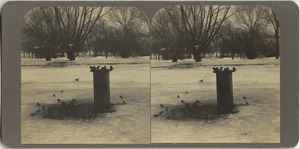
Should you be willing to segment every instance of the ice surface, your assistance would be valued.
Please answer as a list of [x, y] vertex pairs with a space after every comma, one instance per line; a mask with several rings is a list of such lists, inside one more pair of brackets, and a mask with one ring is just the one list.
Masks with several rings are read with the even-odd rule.
[[[41, 60], [22, 59], [22, 64], [27, 66], [22, 66], [22, 85], [21, 90], [22, 94], [21, 107], [22, 112], [21, 115], [21, 140], [22, 144], [113, 144], [124, 144], [133, 143], [142, 144], [150, 142], [150, 63], [149, 58], [144, 57], [128, 60], [128, 62], [136, 61], [143, 61], [139, 64], [134, 64], [122, 63], [122, 59], [109, 60], [119, 62], [113, 65], [115, 70], [110, 72], [111, 98], [112, 103], [121, 102], [119, 95], [122, 95], [127, 104], [116, 106], [117, 111], [113, 113], [103, 114], [96, 118], [88, 121], [84, 120], [56, 120], [30, 116], [30, 114], [39, 108], [35, 105], [38, 102], [43, 105], [52, 104], [57, 102], [57, 98], [64, 99], [70, 99], [74, 98], [79, 102], [89, 102], [93, 103], [93, 84], [92, 80], [93, 76], [89, 68], [88, 64], [102, 64], [104, 60], [96, 60], [104, 58], [92, 58], [85, 61], [79, 59], [70, 63], [76, 63], [79, 65], [65, 64], [65, 67], [57, 67], [49, 64]], [[50, 62], [60, 62], [65, 60], [55, 60]], [[79, 82], [73, 80], [79, 77]], [[54, 99], [53, 93], [57, 94]], [[60, 92], [63, 88], [64, 92]]]
[[[200, 63], [196, 63], [191, 60], [181, 60], [176, 64], [169, 61], [151, 61], [151, 102], [150, 98], [150, 62], [149, 57], [141, 57], [128, 59], [97, 57], [93, 58], [77, 58], [73, 63], [64, 58], [53, 60], [49, 63], [42, 59], [22, 59], [22, 85], [21, 90], [22, 94], [21, 107], [21, 143], [26, 144], [106, 144], [149, 143], [151, 138], [152, 143], [255, 143], [278, 143], [280, 139], [280, 89], [279, 60], [272, 58], [265, 58], [252, 60], [238, 59], [232, 60], [227, 58], [221, 59], [205, 59]], [[70, 99], [74, 98], [80, 102], [93, 102], [93, 89], [92, 74], [89, 70], [89, 65], [97, 65], [100, 64], [114, 65], [115, 70], [110, 73], [111, 97], [111, 102], [120, 102], [119, 95], [123, 95], [128, 104], [117, 106], [117, 112], [102, 115], [92, 120], [61, 120], [45, 119], [30, 116], [30, 113], [38, 109], [36, 102], [47, 105], [55, 103], [57, 98], [52, 97], [53, 92], [61, 99]], [[192, 102], [197, 99], [203, 102], [216, 102], [216, 88], [215, 75], [212, 71], [212, 67], [221, 66], [235, 66], [238, 71], [233, 74], [233, 82], [234, 100], [235, 104], [244, 103], [242, 96], [246, 96], [250, 105], [239, 107], [239, 113], [226, 115], [216, 120], [207, 121], [203, 120], [167, 120], [163, 118], [154, 118], [150, 116], [161, 111], [160, 104], [171, 107], [180, 104], [180, 100], [175, 96], [180, 95], [186, 102]], [[79, 77], [79, 83], [73, 80]], [[150, 133], [150, 117], [151, 123], [151, 136]], [[150, 111], [150, 101], [151, 103], [151, 114]], [[203, 78], [203, 83], [199, 82]], [[63, 94], [59, 91], [63, 89]]]
[[[187, 60], [180, 61], [176, 64], [169, 61], [161, 61], [153, 60], [151, 63], [151, 115], [155, 114], [161, 111], [160, 104], [171, 107], [175, 105], [180, 105], [181, 98], [187, 102], [193, 102], [197, 99], [203, 102], [216, 102], [216, 79], [212, 69], [213, 66], [235, 66], [238, 71], [233, 73], [233, 85], [234, 103], [238, 104], [245, 103], [242, 97], [246, 96], [250, 106], [239, 106], [239, 113], [226, 115], [216, 120], [207, 121], [203, 120], [167, 120], [163, 117], [151, 118], [151, 141], [155, 143], [280, 143], [280, 89], [279, 60], [267, 58], [262, 59], [248, 60], [243, 60], [237, 59], [233, 60], [229, 59], [204, 59], [200, 64]], [[180, 94], [180, 100], [176, 97]], [[203, 78], [203, 83], [199, 82]], [[185, 91], [189, 92], [187, 95]]]

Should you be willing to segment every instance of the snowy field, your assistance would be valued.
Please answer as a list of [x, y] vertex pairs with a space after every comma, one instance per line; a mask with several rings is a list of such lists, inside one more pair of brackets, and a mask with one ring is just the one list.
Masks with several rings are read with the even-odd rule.
[[[280, 143], [280, 137], [280, 67], [279, 60], [272, 58], [267, 58], [251, 60], [243, 60], [237, 59], [233, 60], [224, 58], [225, 59], [204, 59], [201, 63], [197, 64], [191, 60], [182, 60], [175, 64], [170, 61], [163, 61], [151, 60], [151, 116], [163, 110], [160, 106], [161, 103], [170, 110], [172, 107], [181, 105], [181, 100], [191, 103], [198, 99], [202, 103], [216, 103], [216, 77], [211, 67], [222, 66], [235, 66], [238, 71], [233, 73], [233, 91], [235, 104], [246, 104], [242, 96], [248, 97], [249, 106], [238, 106], [239, 113], [225, 115], [216, 120], [199, 120], [195, 119], [185, 120], [167, 120], [164, 116], [151, 118], [151, 142], [156, 143]], [[198, 81], [203, 79], [203, 83]], [[180, 100], [176, 97], [180, 95]], [[184, 93], [188, 90], [188, 94]]]
[[[21, 143], [26, 144], [132, 144], [163, 143], [278, 143], [280, 139], [280, 61], [273, 58], [265, 58], [252, 60], [228, 59], [205, 59], [200, 63], [196, 63], [191, 60], [181, 60], [177, 62], [151, 60], [151, 93], [150, 89], [150, 62], [149, 57], [128, 58], [128, 59], [96, 57], [94, 58], [78, 58], [71, 63], [66, 58], [56, 59], [48, 62], [43, 59], [36, 59], [22, 58], [22, 85], [21, 90], [22, 94], [21, 107]], [[121, 102], [119, 95], [123, 96], [128, 104], [115, 106], [116, 112], [102, 115], [94, 119], [62, 120], [46, 119], [29, 115], [37, 109], [36, 102], [46, 105], [57, 103], [56, 99], [70, 99], [74, 98], [80, 103], [93, 103], [93, 89], [92, 74], [89, 70], [89, 65], [98, 65], [100, 64], [113, 65], [115, 70], [110, 73], [111, 95], [111, 103]], [[216, 103], [216, 87], [215, 76], [211, 68], [216, 66], [234, 66], [238, 69], [233, 74], [234, 103], [239, 104], [244, 103], [243, 96], [247, 96], [250, 106], [238, 106], [239, 113], [225, 115], [216, 120], [199, 120], [195, 119], [183, 120], [168, 120], [163, 117], [154, 118], [153, 115], [161, 111], [160, 104], [169, 107], [180, 106], [181, 98], [187, 102], [193, 102], [197, 99], [203, 102]], [[73, 80], [79, 78], [79, 83]], [[52, 97], [53, 92], [57, 97]], [[180, 95], [180, 100], [175, 96]], [[203, 79], [203, 83], [198, 81]], [[59, 91], [63, 89], [63, 94]]]
[[[43, 59], [22, 59], [22, 85], [21, 90], [22, 94], [21, 107], [22, 112], [21, 115], [21, 140], [22, 144], [132, 144], [130, 143], [141, 144], [150, 143], [150, 62], [149, 57], [145, 57], [124, 59], [96, 57], [97, 58], [79, 58], [73, 62], [63, 59], [57, 59], [47, 62]], [[36, 104], [38, 102], [43, 105], [53, 104], [57, 103], [56, 99], [59, 98], [63, 100], [75, 98], [80, 103], [93, 103], [93, 84], [92, 80], [93, 76], [89, 69], [89, 65], [98, 65], [101, 64], [113, 65], [115, 70], [110, 73], [111, 95], [111, 103], [121, 102], [119, 95], [122, 95], [127, 103], [126, 105], [119, 105], [115, 106], [117, 111], [112, 113], [108, 113], [95, 118], [87, 120], [83, 119], [73, 120], [56, 120], [30, 116], [31, 113], [39, 109]], [[75, 78], [79, 78], [79, 82], [74, 81]], [[52, 97], [55, 92], [56, 98]], [[64, 92], [59, 92], [64, 89]]]

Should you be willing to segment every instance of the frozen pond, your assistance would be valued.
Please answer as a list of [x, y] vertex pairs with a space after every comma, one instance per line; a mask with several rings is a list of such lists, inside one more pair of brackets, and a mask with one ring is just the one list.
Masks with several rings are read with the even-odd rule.
[[[89, 70], [89, 65], [74, 65], [66, 67], [54, 67], [28, 66], [22, 67], [22, 85], [21, 90], [22, 94], [21, 107], [22, 108], [21, 119], [22, 123], [21, 128], [21, 140], [22, 144], [129, 144], [127, 143], [144, 144], [150, 142], [150, 78], [150, 65], [146, 62], [143, 64], [126, 64], [114, 65], [115, 70], [110, 73], [111, 95], [111, 103], [121, 102], [119, 95], [122, 95], [127, 103], [126, 105], [120, 105], [116, 106], [117, 111], [113, 113], [104, 114], [94, 119], [88, 120], [56, 120], [30, 116], [30, 113], [38, 109], [36, 105], [37, 102], [44, 105], [56, 103], [57, 98], [64, 99], [70, 99], [74, 98], [79, 102], [89, 102], [93, 103], [93, 89], [92, 74]], [[45, 63], [44, 61], [36, 60], [39, 63]], [[79, 78], [79, 82], [74, 81], [75, 78]], [[52, 97], [53, 93], [56, 93], [56, 98]], [[64, 92], [59, 92], [64, 89]], [[32, 61], [28, 63], [33, 64]]]
[[[226, 115], [216, 120], [167, 120], [162, 117], [155, 118], [151, 117], [151, 141], [155, 143], [280, 143], [280, 89], [279, 60], [275, 60], [266, 59], [267, 65], [262, 65], [257, 63], [264, 63], [263, 59], [248, 61], [242, 61], [246, 65], [235, 66], [238, 71], [233, 74], [233, 83], [234, 103], [239, 104], [244, 103], [243, 96], [248, 97], [249, 106], [242, 106], [238, 107], [239, 113]], [[208, 62], [202, 62], [203, 66], [197, 66], [189, 68], [175, 67], [169, 69], [173, 64], [166, 62], [153, 61], [151, 72], [151, 115], [155, 114], [161, 111], [160, 104], [170, 107], [176, 105], [180, 105], [181, 98], [187, 102], [193, 102], [197, 99], [202, 102], [210, 101], [211, 102], [216, 102], [216, 79], [212, 69], [214, 65], [218, 66], [224, 63], [214, 63], [208, 60]], [[222, 60], [218, 62], [223, 62], [229, 65], [235, 65], [234, 62], [240, 61]], [[176, 97], [180, 94], [180, 100]], [[203, 83], [199, 82], [203, 78]], [[187, 95], [185, 91], [189, 92]]]

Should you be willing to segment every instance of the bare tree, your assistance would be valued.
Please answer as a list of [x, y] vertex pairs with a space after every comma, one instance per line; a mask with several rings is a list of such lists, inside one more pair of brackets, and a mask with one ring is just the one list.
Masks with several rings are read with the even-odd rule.
[[116, 8], [112, 8], [111, 12], [109, 14], [109, 20], [112, 24], [114, 26], [122, 33], [122, 39], [121, 41], [119, 50], [121, 57], [125, 57], [123, 58], [129, 57], [130, 54], [132, 49], [140, 48], [138, 46], [139, 34], [148, 34], [149, 30], [145, 27], [148, 23], [145, 19], [143, 12], [138, 9], [134, 7], [114, 7]]
[[[180, 58], [182, 49], [184, 49], [185, 44], [185, 40], [183, 35], [183, 31], [181, 25], [182, 25], [180, 17], [180, 13], [175, 7], [177, 6], [173, 6], [166, 8], [159, 11], [154, 17], [152, 23], [152, 28], [151, 33], [155, 42], [156, 46], [160, 49], [164, 49], [163, 53], [163, 59], [172, 59], [173, 62], [177, 62], [177, 59]], [[157, 51], [159, 54], [161, 51], [160, 52]]]
[[[46, 60], [51, 60], [51, 57], [54, 57], [56, 51], [49, 51], [49, 46], [50, 44], [53, 48], [54, 47], [58, 44], [57, 43], [58, 40], [56, 35], [51, 28], [47, 25], [46, 20], [46, 19], [43, 15], [39, 10], [40, 9], [33, 9], [25, 16], [24, 23], [22, 30], [22, 43], [25, 45], [30, 45], [32, 46], [26, 48], [30, 48], [32, 52], [34, 52], [38, 58], [46, 57]], [[50, 15], [54, 15], [49, 12], [44, 12]], [[54, 21], [52, 20], [47, 20], [50, 21]]]
[[247, 5], [249, 6], [242, 6], [238, 7], [239, 10], [237, 14], [237, 21], [240, 22], [243, 27], [249, 31], [247, 39], [248, 37], [246, 48], [246, 54], [247, 58], [252, 59], [256, 58], [257, 56], [257, 52], [255, 48], [256, 42], [259, 42], [257, 36], [262, 36], [258, 33], [263, 30], [267, 23], [266, 21], [262, 19], [263, 15], [263, 13], [261, 9], [259, 7], [251, 5]]
[[[171, 20], [172, 24], [178, 31], [182, 35], [178, 35], [184, 37], [188, 49], [192, 49], [192, 53], [194, 54], [194, 58], [196, 62], [200, 62], [202, 59], [202, 55], [209, 46], [216, 36], [223, 22], [229, 17], [228, 13], [231, 6], [216, 6], [210, 5], [208, 6], [178, 6], [169, 8], [165, 8], [168, 15]], [[170, 9], [173, 11], [178, 11], [179, 13], [180, 21], [176, 20], [176, 13], [171, 13]]]
[[[103, 7], [47, 7], [45, 8], [41, 7], [40, 10], [43, 14], [46, 19], [47, 26], [50, 26], [53, 31], [60, 40], [60, 48], [64, 49], [67, 53], [69, 60], [75, 60], [75, 52], [79, 50], [83, 46], [84, 42], [92, 31], [96, 23], [101, 17], [108, 12], [103, 12]], [[46, 12], [50, 12], [55, 15], [50, 15]]]
[[279, 51], [279, 28], [280, 30], [279, 20], [277, 16], [274, 11], [269, 8], [265, 7], [261, 7], [261, 8], [264, 12], [263, 17], [262, 15], [263, 19], [265, 19], [269, 24], [270, 22], [274, 30], [275, 42], [276, 40], [275, 44], [276, 52], [275, 56], [277, 60], [278, 59], [280, 54]]

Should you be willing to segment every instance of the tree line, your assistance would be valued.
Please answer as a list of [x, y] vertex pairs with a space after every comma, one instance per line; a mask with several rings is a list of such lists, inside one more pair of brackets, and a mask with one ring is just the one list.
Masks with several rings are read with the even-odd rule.
[[94, 56], [103, 55], [107, 56], [111, 55], [115, 56], [118, 55], [123, 58], [127, 58], [131, 56], [148, 56], [150, 53], [158, 55], [165, 59], [171, 59], [175, 62], [180, 59], [193, 57], [196, 62], [200, 62], [205, 55], [214, 53], [219, 57], [236, 57], [252, 59], [263, 56], [279, 58], [279, 22], [275, 13], [268, 7], [247, 5], [243, 6], [215, 5], [195, 6], [197, 5], [185, 6], [178, 5], [176, 6], [171, 6], [160, 9], [154, 16], [151, 22], [147, 18], [143, 12], [136, 8], [130, 7], [39, 7], [32, 10], [25, 16], [24, 23], [22, 30], [22, 49], [24, 52], [31, 53], [38, 58], [46, 58], [46, 60], [66, 55], [69, 60], [75, 60], [75, 57], [80, 53], [92, 52]]

